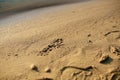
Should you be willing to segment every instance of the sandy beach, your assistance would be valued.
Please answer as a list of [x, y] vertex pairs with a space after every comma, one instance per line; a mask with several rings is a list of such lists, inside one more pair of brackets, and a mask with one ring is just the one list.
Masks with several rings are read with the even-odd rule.
[[27, 11], [8, 16], [5, 18], [0, 19], [0, 80], [120, 80], [120, 0], [92, 0], [90, 1], [80, 2], [55, 6], [34, 9]]

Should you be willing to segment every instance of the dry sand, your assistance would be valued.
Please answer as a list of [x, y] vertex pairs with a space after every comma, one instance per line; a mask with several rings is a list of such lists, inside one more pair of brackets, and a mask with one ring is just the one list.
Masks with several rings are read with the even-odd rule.
[[0, 80], [120, 80], [120, 0], [96, 0], [87, 2], [71, 4], [70, 5], [62, 6], [46, 11], [42, 15], [42, 10], [39, 16], [39, 10], [35, 10], [30, 12], [16, 15], [8, 18], [10, 19], [1, 20], [0, 27]]

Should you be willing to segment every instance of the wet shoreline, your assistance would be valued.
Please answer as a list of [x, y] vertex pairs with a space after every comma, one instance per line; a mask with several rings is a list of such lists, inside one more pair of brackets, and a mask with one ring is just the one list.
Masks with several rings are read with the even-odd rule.
[[[49, 7], [56, 6], [69, 4], [81, 2], [90, 1], [88, 0], [65, 0], [67, 1], [61, 0], [56, 0], [58, 1], [53, 0], [49, 2], [48, 1], [48, 0], [43, 1], [41, 0], [42, 1], [38, 0], [40, 1], [37, 3], [36, 2], [38, 1], [33, 1], [35, 2], [31, 4], [32, 3], [26, 0], [26, 2], [29, 2], [24, 4], [23, 5], [24, 2], [19, 3], [21, 4], [15, 3], [14, 5], [12, 2], [14, 2], [14, 1], [7, 3], [4, 1], [3, 3], [1, 0], [0, 4], [1, 3], [0, 18], [1, 19], [7, 17], [9, 15], [14, 15], [14, 14], [23, 12], [32, 10], [40, 8], [44, 8]], [[13, 4], [10, 5], [7, 4], [10, 4], [11, 2]], [[7, 8], [6, 6], [7, 5]]]

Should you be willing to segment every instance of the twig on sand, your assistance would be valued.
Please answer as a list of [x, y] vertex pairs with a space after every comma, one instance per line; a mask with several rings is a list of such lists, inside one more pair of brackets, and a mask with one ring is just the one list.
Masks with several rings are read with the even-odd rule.
[[110, 34], [120, 32], [119, 30], [114, 30], [116, 31], [111, 31], [106, 33], [104, 36], [108, 36]]

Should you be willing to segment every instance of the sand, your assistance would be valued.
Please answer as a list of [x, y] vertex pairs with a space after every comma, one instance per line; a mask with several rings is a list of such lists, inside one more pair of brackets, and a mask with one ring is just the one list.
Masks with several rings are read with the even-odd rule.
[[120, 0], [94, 0], [92, 1], [84, 2], [80, 3], [76, 3], [67, 5], [59, 6], [55, 8], [53, 7], [49, 9], [45, 10], [43, 8], [43, 12], [39, 9], [19, 14], [13, 15], [5, 19], [0, 21], [0, 76], [0, 80], [119, 80], [120, 78], [120, 13]]

